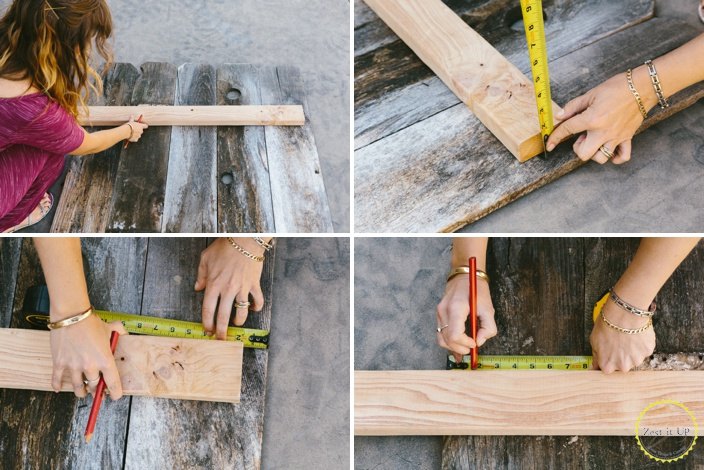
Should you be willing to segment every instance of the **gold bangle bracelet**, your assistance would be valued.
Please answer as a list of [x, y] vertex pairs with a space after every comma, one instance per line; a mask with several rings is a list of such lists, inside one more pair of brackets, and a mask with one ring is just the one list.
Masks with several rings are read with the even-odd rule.
[[238, 244], [235, 241], [233, 237], [227, 237], [228, 242], [238, 251], [245, 256], [255, 261], [260, 262], [264, 262], [264, 256], [260, 256], [253, 254], [246, 250]]
[[55, 322], [48, 323], [47, 327], [51, 330], [54, 330], [73, 325], [82, 321], [92, 315], [93, 311], [93, 307], [91, 306], [85, 311], [81, 313], [71, 317]]
[[605, 316], [602, 311], [601, 315], [604, 322], [611, 328], [622, 333], [631, 335], [636, 334], [643, 333], [652, 326], [652, 318], [648, 317], [648, 323], [642, 327], [635, 329], [629, 329], [621, 327], [610, 322]]
[[[457, 275], [462, 274], [470, 274], [470, 268], [467, 266], [458, 266], [460, 267], [453, 268], [448, 275], [447, 280], [448, 282]], [[490, 278], [484, 271], [477, 269], [476, 272], [477, 277], [482, 279], [486, 281], [486, 282], [490, 282]]]

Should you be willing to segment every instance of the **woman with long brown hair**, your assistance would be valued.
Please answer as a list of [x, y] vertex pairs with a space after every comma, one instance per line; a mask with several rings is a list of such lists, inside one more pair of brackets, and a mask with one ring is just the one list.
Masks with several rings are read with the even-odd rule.
[[95, 49], [107, 65], [112, 61], [107, 42], [112, 33], [112, 17], [105, 0], [15, 0], [0, 21], [0, 232], [13, 232], [37, 223], [49, 212], [54, 199], [47, 191], [63, 171], [64, 155], [86, 155], [100, 152], [124, 140], [138, 141], [147, 125], [132, 120], [116, 128], [88, 134], [76, 121], [91, 93], [101, 94], [102, 84], [99, 74], [88, 64], [91, 51]]

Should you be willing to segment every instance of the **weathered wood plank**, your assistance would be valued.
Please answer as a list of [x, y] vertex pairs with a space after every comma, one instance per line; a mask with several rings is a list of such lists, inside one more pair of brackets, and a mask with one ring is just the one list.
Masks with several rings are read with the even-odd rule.
[[7, 328], [10, 324], [12, 313], [12, 308], [15, 292], [15, 285], [18, 273], [19, 262], [23, 238], [0, 238], [0, 328]]
[[[217, 193], [218, 231], [225, 233], [271, 233], [275, 232], [272, 198], [264, 129], [263, 127], [218, 127], [217, 132]], [[226, 64], [217, 67], [217, 104], [222, 105], [260, 105], [261, 101], [257, 68], [253, 65], [237, 64]]]
[[[304, 127], [266, 127], [265, 132], [271, 184], [274, 221], [278, 232], [333, 232], [333, 227], [317, 151], [310, 123], [308, 120]], [[290, 103], [303, 103], [304, 109], [308, 109], [303, 82], [298, 69], [291, 67], [262, 67], [260, 71], [260, 86], [263, 103], [273, 102], [285, 104]]]
[[[84, 444], [83, 435], [90, 408], [90, 399], [77, 399], [69, 394], [12, 390], [0, 390], [3, 418], [0, 422], [0, 442], [2, 466], [6, 468], [60, 468], [64, 469], [83, 468], [89, 469], [118, 468], [122, 465], [130, 399], [115, 401], [105, 400], [101, 408], [100, 419], [90, 446]], [[140, 239], [128, 238], [88, 239], [82, 241], [90, 299], [96, 306], [117, 311], [138, 311], [141, 294], [146, 253], [146, 242]], [[23, 319], [22, 308], [26, 291], [31, 286], [45, 284], [37, 256], [32, 243], [26, 240], [23, 248], [17, 282], [12, 327], [32, 327]]]
[[[89, 116], [80, 117], [79, 122], [84, 125], [101, 126], [114, 126], [123, 124], [129, 121], [130, 117], [142, 115], [145, 122], [152, 126], [258, 126], [299, 126], [304, 124], [305, 118], [302, 107], [298, 105], [239, 106], [235, 107], [193, 104], [188, 106], [125, 106], [115, 107], [95, 106], [89, 108]], [[205, 64], [201, 67], [210, 67]], [[182, 105], [187, 103], [176, 103]]]
[[[112, 198], [112, 211], [106, 228], [107, 232], [157, 232], [161, 230], [171, 131], [169, 127], [158, 127], [147, 130], [139, 142], [122, 151]], [[141, 74], [134, 86], [131, 100], [133, 105], [141, 104], [158, 105], [174, 105], [177, 71], [173, 65], [162, 63], [149, 63], [141, 65]]]
[[[244, 346], [239, 342], [223, 342], [163, 337], [132, 335], [124, 335], [119, 341], [115, 354], [116, 362], [125, 395], [237, 403], [240, 397], [242, 351]], [[0, 332], [0, 388], [46, 391], [54, 391], [51, 384], [53, 366], [49, 340], [50, 332], [2, 328]], [[63, 376], [61, 391], [74, 392], [69, 373]]]
[[[487, 267], [491, 280], [490, 285], [499, 334], [487, 342], [481, 349], [481, 354], [562, 355], [576, 355], [589, 353], [588, 344], [584, 339], [582, 318], [579, 314], [584, 307], [584, 241], [579, 238], [491, 238], [487, 255]], [[581, 459], [580, 447], [563, 445], [570, 438], [556, 437], [482, 436], [447, 436], [443, 446], [443, 468], [470, 468], [500, 467], [503, 459], [510, 459], [518, 465], [528, 465], [532, 456], [558, 456], [562, 463]]]
[[[191, 127], [176, 126], [172, 127], [161, 232], [194, 233], [210, 233], [217, 232], [217, 190], [216, 186], [217, 132], [215, 127]], [[216, 82], [215, 68], [209, 65], [183, 64], [178, 70], [176, 105], [215, 105]]]
[[[597, 371], [489, 371], [476, 372], [440, 371], [355, 371], [355, 435], [575, 435], [609, 435], [632, 436], [639, 413], [655, 400], [675, 399], [686, 404], [697, 419], [704, 418], [704, 398], [701, 393], [704, 382], [704, 371], [646, 371], [607, 375]], [[687, 426], [687, 415], [667, 409], [649, 421], [653, 429], [664, 429], [668, 427]]]
[[[261, 437], [266, 376], [267, 350], [246, 350], [243, 365], [241, 404], [207, 403], [176, 401], [158, 401], [142, 398], [134, 398], [132, 403], [125, 469], [135, 469], [161, 467], [176, 468], [234, 468], [243, 469], [258, 468], [261, 457]], [[202, 295], [193, 291], [199, 257], [206, 244], [206, 239], [154, 239], [150, 240], [142, 311], [150, 315], [194, 321], [200, 321]], [[265, 310], [259, 314], [251, 314], [245, 325], [258, 328], [269, 328], [274, 255], [270, 251], [262, 278], [262, 287], [265, 294]], [[198, 452], [183, 452], [183, 442], [188, 442], [191, 449], [206, 449]]]
[[[67, 172], [61, 196], [51, 228], [51, 232], [70, 233], [101, 233], [105, 231], [112, 205], [112, 197], [122, 149], [122, 145], [117, 145], [94, 156], [68, 157]], [[112, 66], [104, 78], [104, 92], [102, 100], [105, 104], [117, 106], [131, 103], [132, 90], [140, 73], [131, 64], [117, 63]]]
[[[543, 146], [532, 81], [502, 55], [440, 0], [364, 0], [445, 84], [479, 119], [519, 161], [523, 162], [542, 152]], [[560, 108], [553, 102], [553, 107], [556, 111]]]
[[[394, 37], [394, 41], [355, 58], [355, 148], [360, 148], [460, 102], [413, 53], [406, 45]], [[594, 42], [652, 17], [654, 9], [654, 0], [631, 0], [624, 2], [611, 2], [604, 0], [589, 3], [568, 0], [545, 4], [546, 34], [551, 62]], [[455, 1], [447, 3], [468, 24], [475, 29], [504, 56], [524, 73], [530, 73], [523, 30], [509, 27], [521, 17], [517, 4], [500, 0], [480, 4]], [[375, 47], [355, 42], [355, 48]]]
[[[411, 232], [453, 231], [566, 174], [584, 163], [574, 155], [569, 144], [561, 145], [546, 158], [534, 159], [523, 164], [513, 161], [492, 135], [460, 104], [355, 152], [355, 226], [358, 231]], [[637, 64], [646, 58], [664, 54], [695, 36], [697, 31], [681, 23], [655, 18], [571, 54], [551, 64], [553, 95], [558, 102], [563, 102], [582, 93], [631, 64]], [[691, 105], [704, 95], [704, 84], [699, 84], [674, 95], [671, 108], [657, 112], [643, 123], [642, 130]]]

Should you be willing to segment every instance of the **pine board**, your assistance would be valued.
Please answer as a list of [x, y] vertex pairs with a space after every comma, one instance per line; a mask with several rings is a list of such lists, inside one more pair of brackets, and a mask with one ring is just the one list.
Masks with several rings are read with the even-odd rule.
[[[685, 403], [698, 421], [704, 419], [704, 398], [701, 393], [704, 383], [704, 371], [642, 371], [625, 374], [606, 375], [598, 371], [518, 371], [355, 371], [355, 435], [577, 435], [632, 436], [640, 413], [652, 402], [664, 399], [672, 399]], [[648, 422], [655, 429], [687, 425], [674, 409]]]
[[[125, 395], [237, 403], [240, 394], [243, 343], [207, 341], [163, 337], [135, 336], [126, 335], [120, 338], [115, 354], [116, 362]], [[48, 331], [38, 331], [5, 328], [0, 330], [0, 388], [46, 391], [54, 391], [51, 383], [53, 366]], [[61, 391], [73, 392], [70, 374], [64, 374]]]
[[[454, 231], [585, 164], [573, 154], [570, 144], [563, 144], [545, 158], [536, 158], [522, 164], [511, 159], [495, 137], [460, 103], [355, 151], [355, 226], [358, 231], [373, 232], [425, 232]], [[554, 100], [563, 103], [631, 65], [635, 65], [647, 58], [660, 55], [679, 46], [697, 34], [695, 29], [674, 21], [655, 18], [608, 37], [551, 62], [551, 79]], [[666, 110], [659, 110], [645, 122], [640, 131], [693, 104], [704, 95], [704, 84], [698, 84], [683, 91], [672, 97], [672, 106]]]

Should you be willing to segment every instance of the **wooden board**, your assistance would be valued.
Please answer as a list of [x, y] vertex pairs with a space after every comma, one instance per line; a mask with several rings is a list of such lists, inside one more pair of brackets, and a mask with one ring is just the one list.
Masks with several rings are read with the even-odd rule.
[[[652, 402], [664, 399], [673, 399], [684, 403], [699, 421], [704, 418], [704, 397], [701, 393], [704, 383], [704, 372], [684, 371], [646, 371], [606, 375], [598, 371], [492, 371], [470, 372], [446, 371], [355, 371], [355, 435], [632, 435], [640, 413]], [[678, 413], [674, 410], [658, 415], [658, 419], [648, 420], [654, 429], [664, 429], [678, 419]]]
[[157, 106], [89, 107], [89, 115], [79, 118], [79, 124], [90, 126], [120, 126], [132, 118], [136, 119], [142, 114], [144, 122], [152, 126], [300, 126], [304, 124], [305, 120], [302, 106], [297, 105], [279, 106], [275, 105], [261, 106], [242, 105], [238, 106], [183, 106], [184, 102], [173, 106]]
[[[104, 401], [96, 432], [90, 446], [86, 446], [82, 437], [90, 408], [90, 399], [76, 399], [72, 394], [0, 389], [3, 416], [0, 420], [0, 468], [30, 467], [67, 469], [136, 468], [153, 468], [174, 463], [169, 468], [192, 468], [196, 467], [245, 469], [258, 468], [260, 461], [267, 374], [268, 351], [245, 349], [240, 404], [130, 397], [114, 402]], [[204, 238], [152, 238], [110, 237], [106, 238], [87, 238], [82, 241], [90, 298], [95, 305], [108, 310], [199, 321], [202, 294], [193, 291], [199, 255], [209, 242]], [[12, 328], [31, 328], [22, 315], [22, 306], [27, 287], [45, 283], [31, 240], [25, 239], [15, 285], [7, 286], [8, 278], [2, 277], [1, 289], [15, 291]], [[269, 252], [261, 281], [266, 307], [260, 314], [250, 315], [246, 325], [253, 328], [270, 328], [273, 275], [275, 252]]]
[[[81, 469], [121, 468], [126, 440], [126, 429], [129, 418], [130, 398], [114, 402], [105, 400], [101, 409], [99, 422], [90, 446], [86, 446], [83, 435], [90, 410], [90, 399], [77, 399], [73, 394], [6, 389], [0, 391], [0, 401], [3, 405], [3, 418], [0, 422], [0, 440], [2, 467], [12, 468], [33, 465], [43, 468]], [[145, 239], [115, 238], [109, 239], [89, 238], [82, 241], [89, 292], [93, 304], [115, 311], [139, 312], [147, 244]], [[11, 287], [15, 291], [12, 322], [9, 326], [16, 328], [30, 328], [35, 327], [25, 321], [22, 308], [26, 291], [31, 286], [46, 284], [31, 239], [24, 239], [16, 285], [6, 286], [7, 279], [3, 278], [3, 288]]]
[[[453, 231], [566, 174], [584, 163], [575, 156], [569, 144], [564, 144], [550, 154], [547, 159], [538, 158], [520, 165], [508, 155], [495, 139], [461, 103], [355, 151], [355, 226], [358, 231], [375, 232], [416, 232]], [[696, 30], [680, 23], [657, 18], [632, 27], [551, 62], [551, 73], [554, 99], [563, 102], [582, 93], [630, 65], [671, 50], [695, 36]], [[674, 95], [670, 109], [657, 112], [643, 124], [641, 130], [693, 104], [704, 95], [704, 84], [700, 84]]]
[[[181, 233], [217, 233], [217, 149], [216, 144], [217, 132], [215, 127], [191, 127], [173, 127], [171, 135], [168, 172], [165, 192], [162, 231]], [[208, 65], [183, 64], [178, 71], [176, 105], [198, 105], [215, 102], [216, 85], [215, 68]]]
[[[218, 178], [217, 205], [219, 224], [219, 231], [270, 233], [275, 232], [271, 185], [264, 127], [219, 127], [217, 138], [217, 172]], [[262, 103], [259, 82], [259, 72], [255, 66], [244, 64], [227, 64], [217, 67], [217, 104], [256, 105]]]
[[18, 238], [0, 238], [0, 277], [5, 285], [0, 285], [0, 328], [5, 328], [9, 326], [11, 318], [12, 308], [14, 297], [14, 287], [17, 275], [22, 239]]
[[[260, 466], [268, 356], [268, 350], [245, 349], [242, 376], [242, 396], [239, 404], [193, 402], [189, 401], [155, 401], [148, 398], [134, 397], [132, 402], [124, 468], [195, 468], [199, 467], [216, 468], [254, 469]], [[202, 294], [194, 294], [192, 290], [195, 280], [197, 263], [201, 252], [207, 245], [207, 240], [200, 238], [150, 239], [145, 278], [145, 295], [141, 310], [146, 314], [167, 318], [175, 318], [192, 321], [200, 321]], [[265, 298], [264, 310], [259, 313], [251, 313], [245, 325], [251, 328], [270, 329], [273, 276], [275, 252], [269, 252], [264, 267], [261, 283]], [[190, 451], [184, 451], [184, 442], [187, 446]], [[199, 449], [209, 449], [205, 454]]]
[[[148, 129], [141, 140], [125, 149], [120, 144], [97, 156], [70, 157], [64, 186], [51, 228], [52, 232], [157, 232], [222, 233], [332, 232], [332, 221], [311, 127], [309, 122], [302, 126], [161, 126]], [[104, 79], [104, 96], [93, 104], [115, 107], [146, 106], [151, 110], [173, 109], [175, 103], [188, 109], [204, 106], [211, 109], [270, 106], [305, 106], [305, 87], [297, 69], [282, 67], [260, 68], [245, 64], [225, 64], [217, 66], [185, 64], [179, 68], [163, 63], [145, 63], [138, 70], [130, 64], [114, 64]]]
[[[495, 49], [440, 0], [364, 0], [367, 4], [438, 76], [519, 161], [523, 162], [543, 151], [543, 147], [532, 81]], [[553, 104], [556, 113], [558, 107]]]
[[[240, 396], [242, 357], [243, 344], [238, 342], [205, 341], [164, 337], [136, 336], [124, 335], [119, 341], [115, 356], [125, 395], [132, 395], [165, 398], [238, 403]], [[0, 388], [53, 391], [51, 383], [53, 366], [48, 331], [38, 331], [2, 328], [0, 335]], [[74, 392], [70, 377], [67, 373], [63, 379], [61, 391]]]
[[[266, 127], [265, 132], [270, 176], [272, 188], [272, 202], [276, 232], [333, 232], [331, 213], [329, 208], [319, 160], [310, 122], [302, 127]], [[289, 67], [265, 67], [260, 70], [260, 83], [262, 101], [282, 103], [301, 102], [307, 108], [302, 79], [297, 68]]]

